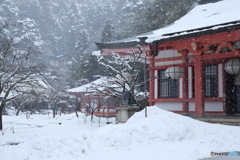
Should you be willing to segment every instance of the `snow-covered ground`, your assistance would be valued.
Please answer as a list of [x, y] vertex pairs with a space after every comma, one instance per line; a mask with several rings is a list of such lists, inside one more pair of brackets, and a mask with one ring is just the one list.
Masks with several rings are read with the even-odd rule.
[[[215, 124], [210, 124], [197, 121], [190, 118], [162, 110], [156, 107], [148, 108], [148, 118], [144, 118], [144, 111], [137, 113], [125, 124], [106, 124], [106, 119], [101, 119], [100, 128], [98, 121], [99, 119], [95, 117], [93, 126], [88, 118], [86, 122], [83, 115], [76, 119], [75, 114], [65, 115], [53, 119], [47, 115], [36, 115], [32, 116], [27, 120], [24, 115], [18, 116], [4, 116], [4, 127], [3, 134], [0, 135], [0, 159], [3, 160], [131, 160], [195, 160], [210, 157], [210, 152], [225, 152], [240, 151], [240, 127], [227, 126]], [[240, 158], [240, 155], [233, 158]], [[109, 120], [114, 122], [114, 118]]]

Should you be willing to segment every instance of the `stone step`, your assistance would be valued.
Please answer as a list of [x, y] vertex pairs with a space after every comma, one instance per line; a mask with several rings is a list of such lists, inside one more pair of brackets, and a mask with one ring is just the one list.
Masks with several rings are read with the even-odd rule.
[[195, 118], [195, 119], [206, 122], [213, 123], [223, 124], [236, 126], [240, 126], [240, 118], [210, 118], [205, 117], [201, 118]]

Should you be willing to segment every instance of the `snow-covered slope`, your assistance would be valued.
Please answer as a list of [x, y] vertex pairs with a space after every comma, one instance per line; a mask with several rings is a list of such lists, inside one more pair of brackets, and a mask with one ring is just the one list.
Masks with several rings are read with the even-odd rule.
[[[63, 116], [55, 120], [47, 119], [44, 117], [33, 117], [27, 120], [19, 117], [4, 117], [6, 126], [9, 130], [6, 131], [4, 135], [0, 135], [0, 146], [1, 160], [14, 160], [19, 159], [40, 160], [77, 160], [109, 160], [111, 159], [120, 160], [124, 159], [153, 160], [165, 159], [170, 160], [195, 160], [210, 156], [210, 152], [218, 152], [239, 151], [240, 142], [239, 127], [228, 126], [213, 124], [203, 123], [181, 115], [162, 110], [156, 107], [152, 107], [148, 109], [148, 117], [144, 118], [144, 112], [136, 113], [126, 124], [110, 125], [98, 128], [85, 125], [82, 118], [74, 118], [73, 115]], [[15, 132], [13, 135], [10, 131], [11, 126], [15, 128]], [[8, 145], [11, 143], [19, 143], [16, 145]], [[63, 125], [57, 125], [59, 121]]]
[[100, 41], [101, 37], [101, 33], [104, 25], [108, 19], [112, 21], [113, 25], [118, 25], [124, 19], [124, 23], [130, 22], [134, 11], [138, 9], [138, 5], [144, 5], [141, 3], [147, 3], [152, 0], [88, 0], [26, 0], [22, 1], [8, 0], [2, 0], [0, 3], [0, 22], [2, 17], [9, 19], [14, 23], [18, 20], [23, 19], [31, 19], [36, 25], [42, 36], [42, 40], [44, 41], [44, 53], [49, 54], [75, 56], [84, 52], [89, 52], [95, 49], [94, 41]]

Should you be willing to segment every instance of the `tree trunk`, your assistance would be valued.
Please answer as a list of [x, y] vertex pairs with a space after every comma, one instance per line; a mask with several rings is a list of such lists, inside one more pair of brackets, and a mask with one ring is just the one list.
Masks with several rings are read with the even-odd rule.
[[75, 107], [75, 112], [77, 119], [79, 116], [77, 112], [77, 109]]
[[2, 100], [1, 104], [0, 105], [0, 129], [2, 132], [3, 128], [3, 123], [2, 118], [3, 114], [3, 110], [6, 105], [6, 100]]
[[2, 114], [3, 110], [1, 106], [0, 109], [0, 131], [4, 130], [3, 129], [2, 115], [3, 113]]
[[91, 126], [93, 122], [93, 116], [94, 112], [92, 112], [91, 115]]
[[54, 106], [53, 111], [53, 118], [55, 118], [56, 114], [56, 110]]
[[21, 110], [22, 106], [22, 105], [17, 104], [16, 101], [13, 100], [12, 102], [14, 103], [15, 108], [17, 108], [16, 116], [18, 116]]
[[17, 117], [19, 115], [20, 111], [20, 106], [17, 110], [16, 115]]

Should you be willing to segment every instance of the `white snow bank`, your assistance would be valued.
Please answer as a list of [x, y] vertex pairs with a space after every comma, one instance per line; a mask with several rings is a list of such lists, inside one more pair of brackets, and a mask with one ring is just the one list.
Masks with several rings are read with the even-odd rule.
[[[210, 152], [214, 151], [218, 152], [235, 151], [239, 150], [240, 142], [240, 128], [238, 127], [204, 123], [181, 115], [162, 110], [156, 107], [150, 107], [148, 110], [148, 117], [144, 118], [144, 111], [135, 114], [126, 124], [110, 125], [98, 128], [84, 125], [81, 119], [72, 118], [62, 119], [62, 125], [55, 125], [41, 122], [42, 127], [23, 128], [14, 134], [8, 134], [0, 136], [0, 146], [1, 160], [31, 159], [38, 160], [77, 160], [75, 159], [84, 160], [128, 160], [132, 159], [145, 160], [195, 160], [206, 157], [210, 157]], [[14, 139], [14, 142], [21, 142], [17, 145], [8, 145], [6, 144]], [[18, 120], [20, 127], [21, 125], [21, 120]], [[8, 119], [8, 125], [11, 119]]]

